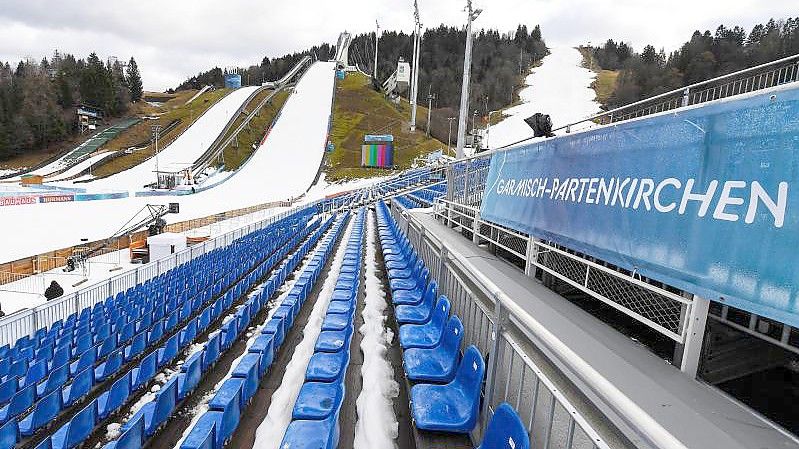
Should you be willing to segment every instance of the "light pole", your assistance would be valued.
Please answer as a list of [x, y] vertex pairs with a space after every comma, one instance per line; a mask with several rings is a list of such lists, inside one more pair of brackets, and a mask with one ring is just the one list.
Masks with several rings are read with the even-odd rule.
[[497, 113], [502, 111], [500, 110], [493, 110], [488, 113], [488, 121], [486, 133], [486, 144], [485, 149], [490, 150], [489, 142], [490, 138], [490, 136], [491, 118], [492, 114]]
[[429, 85], [427, 100], [428, 98], [428, 109], [427, 124], [427, 128], [426, 133], [427, 137], [430, 137], [431, 120], [432, 102], [435, 98], [436, 100], [436, 95], [431, 93], [431, 85]]
[[375, 46], [374, 66], [373, 75], [374, 80], [377, 81], [378, 72], [377, 68], [378, 62], [378, 46], [379, 32], [380, 28], [377, 20], [375, 21], [376, 25]]
[[410, 100], [411, 106], [411, 116], [410, 131], [415, 133], [416, 125], [417, 103], [419, 68], [419, 58], [421, 39], [421, 26], [417, 1], [415, 0], [414, 5], [415, 30], [414, 35], [414, 51], [412, 65], [411, 96]]
[[456, 117], [448, 117], [447, 119], [449, 123], [448, 140], [448, 144], [447, 153], [448, 155], [451, 151], [451, 140], [452, 122], [458, 118]]
[[156, 182], [156, 186], [159, 187], [159, 175], [158, 177], [159, 168], [158, 153], [159, 151], [158, 146], [158, 142], [161, 126], [159, 125], [153, 125], [151, 128], [154, 142], [155, 162]]
[[466, 114], [468, 113], [470, 73], [471, 67], [472, 37], [472, 24], [482, 11], [482, 9], [472, 10], [472, 0], [467, 0], [467, 7], [468, 19], [466, 31], [466, 46], [465, 50], [464, 63], [462, 87], [459, 116], [456, 156], [459, 159], [464, 157], [464, 151], [466, 127]]

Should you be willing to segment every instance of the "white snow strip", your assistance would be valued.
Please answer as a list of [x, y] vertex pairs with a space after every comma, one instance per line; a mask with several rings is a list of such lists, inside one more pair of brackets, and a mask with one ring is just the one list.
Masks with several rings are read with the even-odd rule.
[[295, 348], [291, 359], [287, 366], [281, 383], [273, 395], [267, 416], [257, 429], [253, 447], [259, 449], [278, 449], [287, 428], [291, 421], [293, 408], [303, 383], [306, 369], [314, 350], [316, 341], [321, 331], [321, 326], [333, 293], [342, 265], [346, 248], [346, 244], [352, 231], [354, 216], [343, 235], [337, 248], [332, 264], [306, 326], [303, 330], [303, 339]]
[[356, 403], [358, 420], [356, 424], [354, 444], [354, 449], [389, 448], [396, 447], [396, 440], [398, 436], [398, 424], [392, 402], [399, 394], [399, 385], [394, 378], [394, 371], [386, 356], [393, 336], [385, 325], [386, 294], [380, 281], [377, 276], [374, 217], [373, 212], [369, 211], [367, 232], [365, 298], [362, 314], [364, 323], [358, 330], [363, 336], [360, 346], [364, 359], [361, 371], [363, 387]]

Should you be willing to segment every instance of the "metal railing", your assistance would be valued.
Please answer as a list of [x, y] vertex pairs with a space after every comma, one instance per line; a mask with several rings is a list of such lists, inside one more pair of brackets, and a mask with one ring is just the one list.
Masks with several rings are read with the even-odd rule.
[[[199, 244], [194, 245], [165, 258], [157, 260], [111, 277], [59, 298], [30, 309], [25, 309], [0, 319], [0, 346], [7, 344], [13, 345], [17, 339], [26, 335], [31, 336], [40, 328], [49, 326], [56, 321], [66, 319], [71, 313], [78, 313], [85, 308], [94, 306], [110, 297], [164, 273], [195, 258], [219, 248], [226, 247], [239, 238], [261, 229], [298, 211], [306, 208], [317, 207], [317, 203], [311, 203], [282, 212], [265, 219], [230, 231]], [[27, 277], [37, 282], [41, 282], [39, 277]]]
[[531, 447], [547, 449], [552, 448], [577, 449], [603, 449], [611, 447], [596, 426], [607, 427], [605, 423], [591, 422], [582, 411], [593, 406], [583, 401], [578, 405], [564, 394], [563, 386], [558, 386], [533, 359], [524, 347], [531, 344], [526, 336], [524, 318], [509, 305], [513, 302], [483, 281], [466, 259], [454, 253], [433, 236], [425, 232], [422, 225], [401, 212], [402, 208], [392, 205], [392, 214], [406, 234], [431, 272], [431, 277], [438, 282], [440, 294], [447, 296], [451, 302], [451, 313], [460, 317], [464, 327], [463, 345], [476, 345], [487, 359], [487, 375], [480, 421], [472, 433], [473, 442], [481, 440], [495, 408], [502, 402], [508, 402], [517, 410], [531, 438]]
[[693, 299], [665, 289], [659, 283], [650, 281], [632, 272], [616, 267], [552, 242], [547, 241], [480, 219], [480, 207], [490, 163], [490, 156], [478, 156], [471, 159], [454, 162], [447, 167], [448, 194], [434, 204], [434, 215], [448, 226], [458, 228], [477, 244], [488, 244], [489, 248], [514, 264], [531, 276], [539, 269], [595, 298], [680, 344], [685, 342]]

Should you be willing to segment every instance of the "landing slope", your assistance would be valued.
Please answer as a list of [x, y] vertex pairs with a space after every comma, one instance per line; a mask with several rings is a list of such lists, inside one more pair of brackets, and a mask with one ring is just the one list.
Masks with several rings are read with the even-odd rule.
[[600, 112], [600, 106], [595, 100], [595, 93], [591, 86], [596, 74], [582, 66], [582, 56], [576, 48], [568, 47], [553, 47], [541, 66], [535, 69], [525, 80], [527, 87], [520, 92], [521, 104], [510, 108], [503, 112], [510, 117], [491, 127], [489, 140], [490, 148], [496, 148], [532, 136], [532, 130], [522, 121], [537, 112], [550, 114], [554, 128]]
[[315, 180], [322, 160], [326, 139], [334, 85], [334, 64], [320, 62], [313, 65], [300, 81], [267, 139], [254, 155], [241, 169], [218, 186], [192, 195], [65, 203], [53, 203], [3, 207], [0, 231], [7, 236], [0, 250], [0, 263], [76, 244], [84, 237], [92, 241], [109, 236], [146, 204], [181, 203], [181, 213], [166, 216], [168, 223], [205, 216], [224, 211], [297, 196], [305, 192]]

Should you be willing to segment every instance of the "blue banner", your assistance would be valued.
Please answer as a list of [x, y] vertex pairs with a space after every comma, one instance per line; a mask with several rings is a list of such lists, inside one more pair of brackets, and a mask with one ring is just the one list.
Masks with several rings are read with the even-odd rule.
[[568, 247], [707, 298], [799, 326], [799, 196], [793, 190], [799, 178], [799, 88], [786, 86], [763, 93], [696, 107], [524, 145], [493, 155], [481, 209], [482, 218]]

